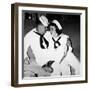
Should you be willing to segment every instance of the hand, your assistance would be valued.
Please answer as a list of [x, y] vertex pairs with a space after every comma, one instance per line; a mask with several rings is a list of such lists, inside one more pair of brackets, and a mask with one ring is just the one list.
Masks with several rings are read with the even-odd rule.
[[29, 46], [27, 50], [27, 55], [29, 59], [33, 59], [31, 58], [35, 59], [35, 57], [33, 51], [30, 46]]
[[24, 60], [24, 64], [29, 65], [30, 63], [29, 58], [27, 56]]

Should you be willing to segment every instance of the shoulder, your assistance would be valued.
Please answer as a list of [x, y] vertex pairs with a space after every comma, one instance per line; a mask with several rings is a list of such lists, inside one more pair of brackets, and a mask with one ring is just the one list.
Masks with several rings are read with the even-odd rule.
[[68, 39], [69, 39], [69, 36], [65, 34], [62, 33], [61, 35], [61, 39], [60, 40], [62, 44], [66, 44]]
[[36, 32], [36, 28], [35, 28], [31, 30], [24, 36], [26, 37], [34, 33], [35, 30]]
[[69, 39], [69, 35], [63, 34], [62, 32], [61, 37], [65, 39]]
[[72, 41], [70, 37], [68, 35], [64, 34], [61, 36], [65, 39], [63, 39], [65, 45], [70, 46], [68, 47], [72, 47]]
[[36, 28], [35, 28], [31, 30], [25, 35], [24, 40], [25, 40], [33, 36], [34, 35], [34, 31], [36, 31]]

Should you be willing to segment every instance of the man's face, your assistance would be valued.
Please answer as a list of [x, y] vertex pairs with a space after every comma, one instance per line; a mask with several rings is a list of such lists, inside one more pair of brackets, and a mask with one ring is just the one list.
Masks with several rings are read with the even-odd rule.
[[41, 34], [45, 34], [46, 30], [47, 29], [43, 26], [45, 25], [39, 24], [37, 28], [38, 32]]

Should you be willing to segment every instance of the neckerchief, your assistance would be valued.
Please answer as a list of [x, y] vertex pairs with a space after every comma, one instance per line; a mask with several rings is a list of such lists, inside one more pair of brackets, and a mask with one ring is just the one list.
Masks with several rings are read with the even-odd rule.
[[[40, 46], [43, 50], [44, 49], [48, 48], [49, 44], [49, 43], [44, 36], [44, 33], [43, 35], [39, 33], [34, 31], [36, 34], [40, 36]], [[45, 44], [44, 45], [44, 43], [45, 43]]]
[[59, 47], [61, 45], [59, 41], [61, 39], [61, 35], [56, 41], [52, 36], [52, 40], [54, 41], [54, 47], [55, 49]]

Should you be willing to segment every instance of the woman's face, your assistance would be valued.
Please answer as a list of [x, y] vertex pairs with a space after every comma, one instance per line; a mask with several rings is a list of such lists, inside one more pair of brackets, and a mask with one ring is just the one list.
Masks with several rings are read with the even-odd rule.
[[57, 37], [56, 27], [51, 25], [50, 28], [50, 32], [52, 36], [53, 37]]
[[46, 30], [47, 29], [43, 26], [45, 25], [39, 24], [37, 28], [39, 33], [41, 34], [45, 34]]

